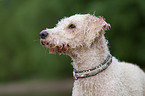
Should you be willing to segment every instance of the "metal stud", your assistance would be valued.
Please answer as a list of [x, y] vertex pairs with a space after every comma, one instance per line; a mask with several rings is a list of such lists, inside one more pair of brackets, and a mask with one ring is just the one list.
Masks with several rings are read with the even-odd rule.
[[[76, 71], [74, 68], [74, 72], [72, 73], [74, 73], [74, 77], [75, 79], [82, 78], [83, 78], [96, 75], [97, 74], [108, 67], [111, 63], [112, 61], [112, 56], [110, 55], [108, 55], [107, 59], [104, 61], [105, 62], [92, 69], [81, 71]], [[88, 73], [85, 73], [86, 72]]]

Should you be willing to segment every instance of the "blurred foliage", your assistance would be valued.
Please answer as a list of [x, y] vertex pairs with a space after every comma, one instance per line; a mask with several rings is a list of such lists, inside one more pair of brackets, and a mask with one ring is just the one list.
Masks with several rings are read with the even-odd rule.
[[144, 3], [145, 5], [145, 0], [0, 0], [0, 27], [1, 31], [0, 40], [0, 82], [5, 82], [17, 80], [24, 80], [36, 78], [48, 78], [65, 77], [72, 76], [72, 67], [70, 64], [71, 60], [69, 56], [48, 54], [48, 52], [45, 48], [40, 45], [39, 40], [39, 32], [44, 29], [48, 27], [48, 28], [52, 28], [59, 20], [65, 16], [70, 16], [77, 13], [86, 14], [88, 13], [93, 14], [95, 13], [96, 16], [103, 16], [107, 19], [105, 20], [110, 23], [112, 27], [109, 31], [106, 32], [106, 36], [109, 41], [110, 50], [113, 55], [122, 60], [129, 62], [135, 63], [142, 67], [145, 67], [145, 51], [145, 8]]

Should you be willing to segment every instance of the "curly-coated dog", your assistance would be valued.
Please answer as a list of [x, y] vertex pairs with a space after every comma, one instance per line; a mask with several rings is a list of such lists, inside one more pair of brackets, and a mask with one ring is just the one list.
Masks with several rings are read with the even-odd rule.
[[102, 17], [96, 17], [92, 15], [88, 14], [80, 15], [82, 14], [78, 14], [71, 16], [72, 17], [62, 19], [54, 28], [50, 29], [43, 30], [40, 34], [41, 38], [40, 41], [42, 45], [49, 49], [49, 52], [52, 53], [66, 54], [70, 56], [73, 60], [72, 64], [74, 69], [73, 74], [75, 79], [74, 84], [72, 95], [75, 96], [145, 96], [145, 73], [136, 65], [124, 62], [119, 62], [115, 57], [111, 56], [107, 45], [107, 41], [104, 36], [105, 32], [110, 26]]

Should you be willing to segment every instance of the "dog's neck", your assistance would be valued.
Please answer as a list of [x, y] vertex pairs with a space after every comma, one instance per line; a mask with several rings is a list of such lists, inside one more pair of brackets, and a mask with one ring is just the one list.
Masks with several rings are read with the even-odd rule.
[[100, 38], [95, 40], [93, 44], [89, 48], [87, 47], [80, 48], [79, 50], [77, 49], [78, 50], [73, 50], [73, 51], [70, 56], [71, 56], [72, 60], [73, 60], [72, 64], [74, 68], [75, 69], [79, 71], [90, 69], [95, 67], [104, 62], [104, 61], [107, 57], [110, 52], [109, 52], [106, 40], [104, 36], [104, 35]]

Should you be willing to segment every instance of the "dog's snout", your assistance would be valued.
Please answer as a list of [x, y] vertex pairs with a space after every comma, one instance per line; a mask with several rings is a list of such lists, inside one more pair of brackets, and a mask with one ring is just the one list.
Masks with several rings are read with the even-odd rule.
[[44, 38], [48, 37], [49, 34], [45, 31], [41, 31], [43, 32], [40, 32], [40, 36], [42, 39], [46, 39]]

